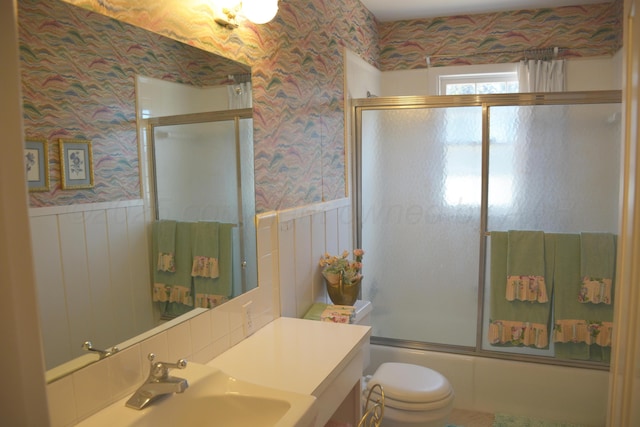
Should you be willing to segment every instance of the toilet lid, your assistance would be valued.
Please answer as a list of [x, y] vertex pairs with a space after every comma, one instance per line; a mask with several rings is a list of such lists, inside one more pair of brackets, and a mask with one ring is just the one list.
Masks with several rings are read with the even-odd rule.
[[427, 403], [440, 401], [451, 397], [453, 393], [451, 386], [447, 379], [439, 373], [431, 369], [417, 365], [393, 362], [390, 362], [381, 364], [372, 377], [367, 386], [369, 389], [376, 384], [382, 385], [385, 394], [385, 398], [400, 402], [411, 403]]

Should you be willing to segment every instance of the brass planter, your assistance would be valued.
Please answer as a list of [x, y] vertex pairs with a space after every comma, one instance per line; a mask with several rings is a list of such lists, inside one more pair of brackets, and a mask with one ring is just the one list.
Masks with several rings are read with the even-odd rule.
[[360, 293], [362, 276], [350, 283], [346, 283], [342, 281], [340, 276], [338, 276], [337, 280], [330, 280], [325, 275], [325, 282], [328, 294], [332, 302], [337, 305], [354, 305]]

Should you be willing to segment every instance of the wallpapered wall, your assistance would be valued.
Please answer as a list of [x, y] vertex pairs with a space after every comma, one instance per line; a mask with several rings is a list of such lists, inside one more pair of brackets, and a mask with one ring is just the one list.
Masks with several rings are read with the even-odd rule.
[[258, 211], [291, 207], [345, 196], [343, 100], [343, 46], [347, 47], [373, 62], [377, 62], [377, 33], [374, 18], [357, 0], [341, 0], [319, 1], [308, 0], [280, 1], [278, 17], [269, 24], [257, 26], [247, 23], [232, 31], [223, 28], [214, 23], [208, 0], [107, 0], [64, 0], [80, 6], [220, 54], [252, 66], [254, 95], [254, 125], [256, 184], [256, 206]]
[[559, 47], [559, 57], [569, 58], [613, 55], [622, 46], [622, 30], [623, 0], [614, 0], [608, 3], [578, 6], [511, 11], [487, 14], [465, 15], [440, 18], [382, 23], [379, 28], [381, 49], [380, 66], [383, 71], [423, 68], [427, 67], [426, 57], [431, 55], [431, 66], [441, 66], [517, 62], [525, 56], [522, 50]]
[[[622, 25], [615, 29], [615, 19], [601, 16], [608, 7], [596, 5], [566, 10], [562, 8], [530, 11], [527, 20], [518, 12], [380, 24], [380, 44], [377, 21], [358, 0], [280, 0], [278, 16], [271, 23], [258, 26], [246, 23], [231, 32], [214, 23], [208, 0], [64, 0], [82, 7], [150, 30], [250, 65], [253, 69], [256, 188], [257, 211], [288, 208], [343, 197], [345, 193], [343, 46], [349, 48], [370, 63], [384, 70], [419, 67], [426, 53], [433, 54], [439, 51], [458, 52], [460, 48], [476, 50], [481, 42], [488, 49], [516, 49], [542, 46], [537, 40], [542, 37], [549, 46], [572, 47], [562, 37], [567, 28], [593, 45], [602, 46], [602, 50], [580, 51], [580, 55], [587, 56], [617, 49], [620, 43]], [[94, 201], [94, 193], [85, 189], [82, 199], [73, 202]], [[66, 204], [57, 191], [48, 199], [54, 204]], [[130, 145], [122, 150], [131, 153], [135, 151], [135, 141], [129, 141]], [[121, 179], [137, 180], [137, 170]], [[128, 188], [138, 188], [139, 184], [122, 183]], [[482, 61], [466, 58], [470, 64]], [[133, 198], [130, 191], [121, 198]], [[105, 159], [95, 158], [96, 166]], [[495, 63], [507, 58], [492, 58]], [[570, 16], [569, 23], [562, 21]]]
[[[66, 3], [55, 1], [21, 0], [19, 4], [19, 27], [25, 134], [27, 138], [44, 139], [49, 141], [50, 191], [31, 193], [31, 207], [133, 199], [140, 198], [140, 186], [138, 162], [135, 87], [136, 74], [197, 86], [219, 85], [226, 81], [229, 74], [246, 72], [246, 67], [226, 60], [212, 61], [213, 55], [204, 51]], [[95, 176], [95, 187], [90, 190], [61, 190], [59, 152], [57, 142], [58, 138], [91, 140], [93, 149]]]

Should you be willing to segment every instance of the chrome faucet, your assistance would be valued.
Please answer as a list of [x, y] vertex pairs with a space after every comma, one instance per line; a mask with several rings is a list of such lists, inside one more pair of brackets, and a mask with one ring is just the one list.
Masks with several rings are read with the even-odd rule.
[[118, 352], [119, 351], [118, 347], [112, 347], [111, 349], [103, 350], [94, 348], [91, 341], [85, 341], [82, 346], [83, 350], [91, 352], [95, 352], [99, 354], [99, 360], [101, 360], [106, 357], [110, 356]]
[[150, 372], [148, 378], [128, 400], [126, 404], [127, 407], [139, 410], [144, 408], [154, 400], [161, 396], [174, 393], [182, 393], [188, 387], [188, 383], [186, 379], [169, 376], [169, 369], [184, 369], [187, 364], [186, 360], [181, 359], [176, 363], [154, 362], [155, 355], [151, 352], [147, 357], [151, 363]]

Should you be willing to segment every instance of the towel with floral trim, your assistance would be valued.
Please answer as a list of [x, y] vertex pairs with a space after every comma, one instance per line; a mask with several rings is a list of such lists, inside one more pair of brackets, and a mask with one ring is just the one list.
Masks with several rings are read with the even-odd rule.
[[152, 223], [152, 233], [157, 252], [157, 262], [156, 267], [158, 271], [174, 273], [176, 271], [175, 262], [175, 244], [176, 226], [177, 222], [173, 220], [160, 220]]
[[509, 302], [514, 300], [544, 303], [549, 302], [545, 280], [545, 268], [544, 233], [540, 231], [520, 231], [512, 230], [508, 232], [507, 267], [507, 282], [505, 296]]
[[353, 323], [355, 318], [355, 309], [353, 306], [337, 305], [328, 305], [323, 311], [320, 316], [320, 320], [325, 322], [342, 323]]
[[215, 222], [201, 222], [194, 224], [193, 249], [193, 261], [191, 275], [194, 277], [200, 277], [214, 279], [219, 277], [219, 223]]
[[601, 304], [611, 304], [612, 300], [612, 294], [613, 280], [615, 268], [615, 236], [610, 233], [581, 233], [580, 239], [581, 275], [582, 280], [578, 296], [578, 301], [582, 303]]
[[579, 301], [576, 297], [576, 288], [581, 282], [582, 273], [581, 242], [582, 236], [577, 234], [556, 234], [555, 265], [553, 280], [554, 284], [554, 326], [552, 334], [556, 358], [598, 361], [610, 361], [612, 332], [613, 328], [613, 304], [586, 304]]
[[[508, 251], [508, 232], [492, 231], [490, 241], [490, 319], [488, 331], [488, 341], [493, 346], [528, 346], [538, 348], [549, 348], [549, 329], [551, 317], [551, 305], [549, 301], [542, 303], [535, 303], [516, 299], [512, 301], [505, 299], [506, 278], [508, 269], [507, 265]], [[549, 263], [545, 260], [544, 275], [548, 277], [553, 269], [553, 262]], [[543, 252], [553, 254], [548, 248], [552, 243], [545, 240]]]

